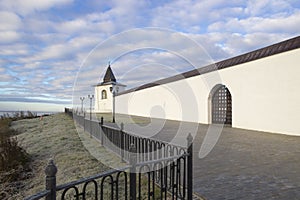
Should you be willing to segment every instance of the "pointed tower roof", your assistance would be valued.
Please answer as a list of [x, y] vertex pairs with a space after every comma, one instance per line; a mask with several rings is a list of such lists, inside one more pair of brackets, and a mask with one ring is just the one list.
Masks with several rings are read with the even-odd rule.
[[104, 78], [103, 79], [103, 83], [114, 82], [116, 82], [116, 79], [114, 75], [110, 66], [110, 63], [105, 74]]

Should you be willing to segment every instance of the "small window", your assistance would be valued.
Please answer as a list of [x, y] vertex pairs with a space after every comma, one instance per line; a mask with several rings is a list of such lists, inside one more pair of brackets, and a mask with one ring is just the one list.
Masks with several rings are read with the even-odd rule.
[[106, 90], [102, 90], [101, 95], [102, 93], [102, 99], [107, 99], [107, 94]]

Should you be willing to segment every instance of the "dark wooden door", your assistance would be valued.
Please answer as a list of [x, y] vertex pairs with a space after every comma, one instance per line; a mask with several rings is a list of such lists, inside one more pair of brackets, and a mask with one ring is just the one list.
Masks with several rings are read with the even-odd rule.
[[223, 124], [227, 124], [231, 125], [232, 123], [232, 102], [231, 95], [227, 87], [223, 85], [214, 92], [212, 99], [212, 123]]

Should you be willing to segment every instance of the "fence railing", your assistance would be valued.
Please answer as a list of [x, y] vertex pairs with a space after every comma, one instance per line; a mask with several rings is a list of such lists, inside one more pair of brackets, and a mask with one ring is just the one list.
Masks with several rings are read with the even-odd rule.
[[40, 199], [44, 197], [48, 200], [61, 199], [92, 199], [128, 199], [132, 200], [137, 199], [184, 199], [191, 200], [193, 195], [193, 184], [192, 180], [193, 174], [193, 164], [192, 155], [193, 147], [191, 134], [187, 138], [187, 147], [182, 147], [149, 138], [145, 138], [125, 132], [122, 124], [120, 129], [105, 125], [102, 118], [100, 122], [87, 120], [84, 116], [76, 115], [74, 112], [72, 116], [79, 125], [83, 126], [90, 135], [100, 140], [102, 145], [119, 155], [123, 161], [128, 162], [128, 166], [121, 169], [112, 170], [99, 174], [62, 185], [56, 187], [56, 174], [57, 170], [53, 161], [50, 161], [45, 171], [46, 175], [46, 190], [37, 194], [27, 198], [27, 200], [33, 200]]

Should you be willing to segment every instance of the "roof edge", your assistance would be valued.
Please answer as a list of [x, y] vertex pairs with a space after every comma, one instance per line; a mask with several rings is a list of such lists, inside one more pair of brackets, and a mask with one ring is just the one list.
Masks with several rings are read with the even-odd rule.
[[292, 50], [300, 48], [300, 36], [299, 36], [265, 47], [246, 53], [233, 57], [208, 65], [192, 70], [179, 74], [152, 82], [121, 92], [117, 96], [152, 87], [173, 82], [184, 79], [218, 70], [253, 61], [256, 60], [274, 55]]
[[92, 86], [94, 87], [108, 85], [113, 85], [122, 86], [126, 87], [127, 85], [119, 83], [120, 82], [114, 82], [110, 81], [112, 82], [102, 82]]

